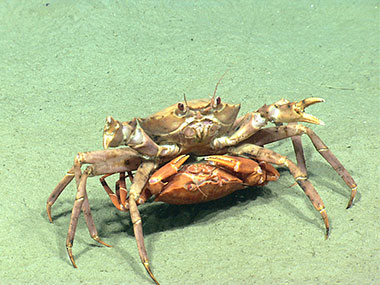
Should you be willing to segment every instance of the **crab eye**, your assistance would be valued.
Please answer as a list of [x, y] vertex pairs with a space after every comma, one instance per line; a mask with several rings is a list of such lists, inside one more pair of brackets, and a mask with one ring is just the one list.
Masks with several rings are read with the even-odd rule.
[[176, 113], [178, 115], [184, 115], [186, 113], [187, 109], [184, 103], [180, 102], [177, 104], [177, 108]]
[[221, 99], [219, 96], [215, 98], [213, 104], [213, 108], [216, 109], [220, 107], [221, 103]]
[[183, 103], [181, 102], [179, 102], [178, 105], [178, 110], [182, 112], [184, 111], [185, 107]]

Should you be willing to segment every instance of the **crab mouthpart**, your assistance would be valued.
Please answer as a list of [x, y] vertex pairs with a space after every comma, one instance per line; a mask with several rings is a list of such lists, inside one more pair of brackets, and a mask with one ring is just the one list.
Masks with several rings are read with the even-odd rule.
[[183, 131], [184, 136], [189, 139], [195, 139], [198, 141], [202, 142], [208, 139], [211, 139], [217, 132], [219, 128], [218, 126], [214, 124], [211, 120], [204, 120], [202, 121], [194, 122], [188, 125]]

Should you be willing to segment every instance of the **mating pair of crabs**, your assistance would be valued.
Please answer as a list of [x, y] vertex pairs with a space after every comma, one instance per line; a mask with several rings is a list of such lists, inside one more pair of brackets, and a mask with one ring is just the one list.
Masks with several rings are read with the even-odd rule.
[[[187, 204], [204, 202], [220, 198], [246, 186], [261, 185], [278, 179], [279, 174], [272, 164], [287, 168], [309, 199], [316, 210], [320, 212], [326, 228], [326, 239], [329, 234], [329, 224], [323, 201], [308, 179], [301, 138], [303, 134], [308, 135], [316, 149], [342, 178], [351, 190], [351, 194], [347, 208], [351, 206], [357, 191], [357, 185], [351, 176], [335, 156], [315, 133], [309, 128], [296, 122], [305, 122], [315, 124], [324, 124], [319, 119], [303, 111], [306, 107], [325, 100], [318, 98], [308, 98], [298, 102], [290, 102], [283, 99], [270, 105], [266, 105], [237, 119], [240, 105], [223, 103], [216, 93], [219, 81], [210, 100], [196, 100], [180, 102], [144, 119], [119, 122], [108, 116], [104, 130], [103, 143], [105, 150], [80, 153], [75, 157], [73, 166], [52, 192], [47, 201], [47, 213], [52, 223], [51, 207], [68, 184], [75, 178], [77, 190], [66, 241], [67, 252], [74, 267], [76, 266], [72, 252], [72, 247], [79, 214], [83, 212], [91, 237], [105, 246], [110, 246], [99, 238], [92, 216], [86, 190], [86, 181], [89, 176], [105, 175], [99, 179], [117, 209], [130, 212], [134, 232], [141, 261], [154, 282], [158, 283], [150, 268], [144, 242], [141, 217], [137, 207], [154, 194], [155, 200], [175, 204]], [[298, 164], [272, 150], [264, 147], [266, 144], [291, 137]], [[114, 193], [105, 181], [105, 177], [118, 173], [120, 177], [116, 184]], [[190, 154], [203, 160], [189, 164], [185, 163]], [[126, 187], [125, 172], [132, 182], [128, 192]], [[275, 123], [275, 127], [264, 128], [268, 122]], [[82, 173], [81, 167], [85, 164], [89, 164]], [[120, 148], [108, 149], [119, 146], [126, 146]]]

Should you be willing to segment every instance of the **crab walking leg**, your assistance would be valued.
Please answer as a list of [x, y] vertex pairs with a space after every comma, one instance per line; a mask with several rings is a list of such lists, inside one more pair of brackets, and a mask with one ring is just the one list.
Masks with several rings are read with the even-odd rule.
[[52, 193], [49, 196], [47, 200], [47, 204], [46, 208], [48, 217], [50, 222], [53, 223], [53, 221], [51, 215], [51, 208], [58, 198], [59, 196], [70, 182], [73, 180], [74, 176], [74, 167], [72, 167], [54, 189]]
[[114, 193], [111, 189], [107, 183], [105, 179], [110, 176], [114, 174], [112, 172], [111, 174], [107, 174], [103, 176], [99, 179], [101, 184], [105, 190], [106, 192], [109, 196], [112, 202], [116, 208], [122, 211], [122, 208], [120, 208], [120, 205], [117, 194]]
[[[127, 191], [125, 177], [125, 173], [120, 173], [120, 178], [118, 182], [117, 187], [119, 187], [120, 191], [119, 197], [120, 197], [121, 202], [126, 210], [129, 210], [129, 204], [127, 200]], [[137, 205], [143, 204], [147, 201], [146, 200], [150, 198], [152, 194], [151, 193], [147, 188], [146, 186], [140, 194], [139, 197], [136, 201]], [[133, 184], [134, 178], [132, 171], [128, 171], [128, 177], [131, 183]]]
[[130, 190], [130, 195], [128, 200], [131, 219], [133, 224], [133, 228], [141, 261], [149, 275], [156, 284], [160, 284], [154, 276], [150, 268], [147, 254], [144, 242], [142, 223], [140, 214], [136, 203], [147, 182], [152, 171], [156, 168], [156, 164], [152, 162], [145, 162], [140, 165], [136, 173], [132, 184]]
[[[103, 187], [109, 196], [112, 202], [117, 209], [124, 212], [129, 212], [129, 207], [127, 197], [128, 192], [126, 186], [125, 177], [125, 173], [121, 171], [120, 175], [120, 179], [116, 182], [115, 187], [115, 194], [111, 189], [107, 183], [105, 179], [106, 178], [114, 174], [115, 173], [107, 174], [100, 178], [100, 181]], [[137, 205], [143, 204], [153, 195], [146, 186], [143, 191], [140, 195], [137, 201], [136, 200]], [[131, 171], [128, 171], [128, 177], [133, 184], [133, 175]]]
[[[142, 158], [136, 152], [129, 149], [118, 149], [120, 150], [102, 151], [98, 151], [78, 154], [75, 160], [74, 169], [84, 163], [94, 163], [86, 168], [82, 175], [76, 175], [77, 183], [77, 192], [71, 216], [69, 228], [66, 241], [66, 246], [69, 257], [74, 267], [77, 267], [72, 253], [72, 249], [74, 238], [79, 216], [82, 208], [84, 212], [87, 225], [92, 238], [103, 245], [110, 246], [99, 239], [91, 213], [86, 192], [86, 188], [87, 178], [90, 176], [94, 176], [122, 172], [131, 171], [137, 168], [142, 162]], [[79, 171], [76, 172], [81, 172], [80, 168]]]
[[91, 237], [98, 242], [104, 245], [110, 246], [104, 242], [97, 236], [97, 232], [92, 217], [89, 205], [86, 190], [87, 177], [91, 176], [100, 175], [107, 173], [114, 173], [118, 172], [129, 171], [127, 163], [124, 159], [118, 160], [113, 160], [111, 164], [109, 161], [102, 162], [88, 166], [80, 177], [79, 182], [77, 182], [78, 187], [76, 196], [71, 216], [69, 228], [66, 241], [66, 246], [69, 257], [72, 263], [75, 268], [77, 267], [72, 253], [72, 249], [74, 238], [79, 216], [82, 208], [84, 213], [86, 221]]
[[[306, 177], [307, 175], [307, 170], [305, 158], [303, 149], [301, 135], [297, 135], [299, 136], [292, 136], [291, 139], [294, 151], [296, 156], [297, 164], [297, 165], [304, 174]], [[283, 126], [283, 123], [276, 123], [276, 127]], [[292, 122], [288, 124], [291, 125], [297, 125], [297, 122]]]
[[75, 199], [74, 205], [72, 211], [69, 228], [66, 240], [66, 248], [70, 259], [72, 264], [75, 268], [77, 268], [72, 252], [72, 248], [76, 229], [80, 212], [86, 196], [86, 187], [87, 179], [89, 175], [91, 172], [92, 167], [88, 166], [81, 176], [78, 185], [77, 193]]
[[[100, 178], [100, 181], [103, 187], [109, 196], [113, 204], [118, 210], [122, 211], [127, 212], [127, 210], [125, 206], [126, 197], [127, 195], [127, 191], [125, 185], [125, 173], [121, 171], [120, 175], [120, 179], [116, 182], [116, 187], [115, 185], [116, 191], [115, 190], [116, 194], [110, 188], [105, 180], [105, 178], [109, 177], [109, 176], [113, 175], [113, 173], [105, 175]], [[122, 176], [124, 179], [124, 183], [121, 182]], [[122, 183], [123, 185], [121, 186]]]
[[84, 214], [85, 219], [90, 235], [93, 239], [103, 245], [108, 247], [112, 247], [112, 246], [106, 243], [99, 238], [94, 221], [92, 217], [91, 211], [88, 199], [87, 193], [85, 193], [84, 202], [83, 200], [82, 210]]
[[[344, 181], [351, 190], [350, 198], [346, 208], [350, 208], [351, 207], [357, 192], [357, 184], [349, 173], [341, 163], [331, 151], [317, 135], [314, 131], [307, 127], [303, 125], [299, 124], [289, 124], [284, 126], [262, 129], [252, 137], [244, 142], [259, 145], [263, 145], [290, 137], [295, 137], [300, 136], [304, 134], [308, 135], [313, 144], [315, 148], [320, 154], [334, 169]], [[296, 156], [300, 156], [297, 149], [295, 147]], [[302, 145], [298, 145], [298, 148], [302, 147]], [[306, 166], [304, 166], [304, 167], [306, 171]], [[297, 159], [298, 163], [300, 161]]]
[[350, 208], [351, 207], [357, 192], [357, 185], [352, 177], [336, 157], [331, 151], [315, 133], [310, 129], [305, 127], [307, 134], [311, 140], [314, 146], [317, 150], [342, 178], [350, 189], [351, 189], [351, 193], [349, 201], [346, 208]]
[[[52, 222], [51, 212], [51, 208], [54, 204], [60, 195], [67, 186], [73, 179], [75, 175], [75, 164], [77, 163], [80, 167], [84, 164], [90, 164], [103, 162], [106, 173], [111, 173], [113, 172], [107, 169], [115, 161], [113, 160], [125, 161], [124, 165], [120, 163], [120, 171], [116, 169], [113, 173], [123, 171], [128, 171], [135, 170], [137, 166], [141, 160], [141, 158], [137, 152], [131, 149], [127, 148], [122, 149], [104, 150], [88, 152], [80, 153], [77, 155], [75, 160], [74, 165], [67, 173], [54, 189], [47, 199], [47, 208], [46, 206], [48, 217], [50, 222]], [[78, 176], [80, 177], [80, 170], [79, 168]]]
[[306, 177], [307, 175], [307, 171], [304, 153], [303, 149], [301, 136], [294, 136], [292, 137], [291, 138], [293, 147], [295, 152], [297, 163], [297, 165], [304, 174]]
[[117, 183], [118, 186], [117, 186], [119, 194], [121, 204], [125, 207], [123, 208], [127, 208], [127, 195], [128, 193], [126, 188], [125, 173], [126, 172], [121, 172], [120, 175], [120, 177]]
[[[99, 238], [94, 221], [92, 217], [91, 211], [87, 195], [86, 191], [84, 194], [84, 200], [81, 208], [84, 214], [85, 220], [91, 237], [96, 241], [103, 245], [108, 246], [106, 247], [110, 247], [112, 246], [104, 242]], [[77, 185], [79, 185], [79, 182], [77, 182]], [[75, 234], [75, 229], [74, 232]]]
[[240, 155], [252, 157], [263, 161], [278, 165], [287, 167], [298, 184], [302, 189], [313, 205], [316, 210], [320, 213], [324, 222], [326, 230], [325, 238], [327, 239], [329, 235], [329, 223], [328, 218], [323, 201], [311, 183], [298, 167], [290, 160], [285, 156], [283, 156], [273, 151], [256, 145], [249, 144], [245, 144], [238, 147], [234, 147], [229, 149], [229, 153], [235, 155]]

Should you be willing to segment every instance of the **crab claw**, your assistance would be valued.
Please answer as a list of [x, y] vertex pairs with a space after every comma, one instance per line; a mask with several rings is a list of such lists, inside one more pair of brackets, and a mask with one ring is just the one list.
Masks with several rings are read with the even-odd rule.
[[208, 161], [210, 164], [227, 168], [233, 170], [234, 172], [246, 174], [251, 173], [253, 170], [258, 168], [258, 163], [250, 159], [245, 158], [241, 157], [235, 157], [220, 155], [214, 155], [212, 156], [208, 156], [204, 158], [204, 160]]
[[280, 175], [278, 171], [274, 167], [268, 163], [262, 162], [257, 162], [251, 159], [241, 157], [218, 155], [215, 155], [204, 158], [208, 163], [219, 167], [223, 167], [231, 170], [238, 174], [238, 176], [243, 179], [245, 184], [254, 186], [255, 185], [265, 185], [269, 181], [274, 181], [278, 179]]
[[115, 147], [119, 146], [129, 139], [132, 133], [135, 129], [137, 124], [136, 119], [130, 120], [132, 121], [122, 122], [122, 123], [116, 120], [113, 117], [109, 116], [106, 119], [106, 124], [104, 128], [103, 135], [103, 145], [104, 149], [108, 149], [108, 147]]
[[152, 175], [150, 179], [149, 178], [148, 186], [152, 194], [159, 194], [163, 188], [165, 184], [164, 180], [169, 177], [177, 173], [180, 168], [186, 161], [190, 156], [191, 155], [182, 155], [177, 157], [159, 169], [154, 173]]
[[311, 97], [298, 102], [290, 102], [284, 99], [270, 105], [265, 105], [258, 110], [259, 113], [270, 121], [277, 123], [302, 122], [312, 123], [313, 124], [324, 125], [324, 122], [320, 120], [314, 116], [310, 114], [305, 113], [304, 109], [307, 107], [316, 103], [324, 102], [325, 100], [321, 98]]
[[122, 133], [122, 129], [120, 126], [120, 122], [116, 121], [113, 117], [109, 116], [106, 119], [106, 125], [104, 126], [103, 137], [103, 145], [104, 149], [108, 149], [108, 147], [111, 147], [116, 146], [121, 142], [123, 137]]

